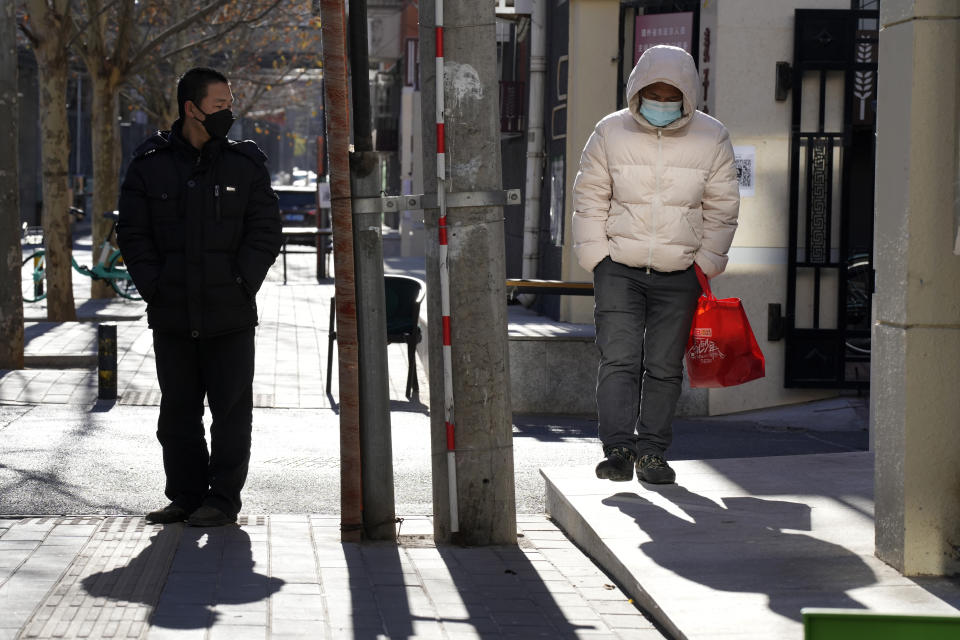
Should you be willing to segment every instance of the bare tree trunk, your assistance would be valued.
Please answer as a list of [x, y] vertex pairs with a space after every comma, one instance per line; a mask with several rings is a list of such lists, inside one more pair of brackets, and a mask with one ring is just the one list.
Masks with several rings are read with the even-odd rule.
[[2, 11], [2, 31], [0, 35], [0, 121], [6, 124], [0, 131], [0, 147], [7, 151], [0, 155], [0, 369], [22, 369], [24, 365], [24, 316], [20, 285], [21, 277], [21, 250], [19, 241], [18, 136], [18, 105], [16, 27], [14, 2], [7, 2]]
[[323, 47], [327, 128], [330, 133], [330, 147], [333, 232], [340, 404], [341, 522], [341, 542], [360, 542], [362, 529], [362, 467], [359, 423], [360, 419], [358, 357], [358, 334], [356, 310], [355, 270], [353, 246], [353, 220], [350, 202], [351, 192], [348, 152], [350, 125], [345, 13], [343, 0], [321, 0], [320, 11], [323, 27]]
[[[111, 222], [103, 217], [103, 213], [114, 210], [117, 205], [119, 190], [118, 186], [121, 152], [118, 131], [118, 87], [115, 81], [116, 71], [107, 70], [106, 75], [92, 74], [93, 95], [92, 106], [92, 145], [94, 190], [92, 206], [92, 225], [93, 245], [96, 250], [107, 237], [111, 228]], [[107, 298], [116, 296], [112, 288], [102, 281], [91, 281], [91, 298]]]
[[66, 105], [68, 61], [63, 42], [53, 39], [44, 41], [35, 48], [39, 71], [39, 102], [41, 122], [41, 133], [43, 208], [42, 218], [46, 256], [46, 273], [48, 321], [77, 321], [72, 284], [72, 241], [68, 216], [69, 200], [68, 168], [70, 143]]

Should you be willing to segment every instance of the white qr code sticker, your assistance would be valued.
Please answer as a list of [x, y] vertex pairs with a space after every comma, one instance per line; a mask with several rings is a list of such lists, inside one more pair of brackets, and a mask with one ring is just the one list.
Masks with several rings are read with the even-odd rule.
[[755, 196], [756, 174], [755, 147], [751, 146], [743, 146], [741, 147], [734, 147], [734, 162], [737, 175], [740, 193], [741, 197]]

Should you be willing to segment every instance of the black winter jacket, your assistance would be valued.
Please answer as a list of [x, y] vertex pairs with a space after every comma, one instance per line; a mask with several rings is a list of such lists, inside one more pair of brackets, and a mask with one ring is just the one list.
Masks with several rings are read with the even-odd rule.
[[149, 326], [160, 332], [182, 334], [196, 338], [215, 336], [256, 326], [257, 322], [256, 295], [283, 242], [277, 199], [264, 164], [266, 157], [253, 141], [211, 140], [198, 152], [182, 135], [179, 119], [170, 131], [158, 132], [137, 148], [123, 183], [119, 204], [118, 243], [132, 279], [148, 305]]

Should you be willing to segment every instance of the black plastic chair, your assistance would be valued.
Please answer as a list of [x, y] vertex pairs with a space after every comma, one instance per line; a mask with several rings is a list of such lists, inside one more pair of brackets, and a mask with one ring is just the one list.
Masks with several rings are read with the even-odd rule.
[[[408, 372], [405, 395], [409, 399], [419, 392], [419, 388], [416, 370], [416, 347], [422, 339], [422, 331], [419, 325], [420, 307], [426, 292], [425, 283], [419, 279], [407, 276], [390, 275], [384, 277], [385, 293], [385, 308], [387, 328], [387, 343], [406, 343], [408, 348]], [[327, 377], [326, 392], [331, 395], [333, 356], [333, 343], [337, 339], [336, 328], [336, 310], [335, 299], [331, 297], [330, 324], [329, 328]]]

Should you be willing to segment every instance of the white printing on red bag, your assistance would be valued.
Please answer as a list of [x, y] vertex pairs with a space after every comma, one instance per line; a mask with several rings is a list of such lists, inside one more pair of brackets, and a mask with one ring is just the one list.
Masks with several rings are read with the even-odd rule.
[[[704, 338], [698, 337], [695, 341], [688, 354], [690, 358], [701, 363], [708, 364], [718, 359], [723, 359], [726, 357], [714, 341]], [[695, 335], [701, 335], [697, 332], [705, 331], [707, 336], [712, 334], [711, 329], [695, 329]]]

